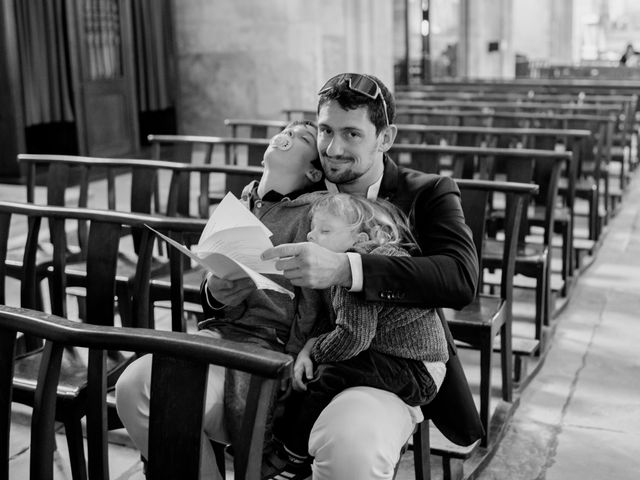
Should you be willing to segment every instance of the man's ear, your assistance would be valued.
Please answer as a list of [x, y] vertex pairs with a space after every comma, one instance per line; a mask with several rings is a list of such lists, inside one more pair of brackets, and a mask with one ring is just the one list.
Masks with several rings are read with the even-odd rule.
[[380, 134], [380, 141], [378, 149], [379, 151], [386, 152], [390, 149], [394, 142], [398, 132], [397, 126], [395, 124], [391, 124], [384, 129]]
[[320, 169], [313, 168], [304, 173], [306, 177], [310, 182], [315, 183], [319, 182], [323, 177], [323, 173]]

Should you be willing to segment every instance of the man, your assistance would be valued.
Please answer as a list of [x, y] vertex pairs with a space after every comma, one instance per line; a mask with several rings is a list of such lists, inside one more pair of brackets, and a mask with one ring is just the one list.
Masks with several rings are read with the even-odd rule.
[[[319, 92], [318, 115], [318, 148], [329, 191], [339, 191], [372, 198], [381, 197], [391, 202], [408, 214], [423, 255], [419, 257], [392, 257], [333, 252], [308, 242], [280, 245], [263, 252], [263, 259], [278, 259], [276, 265], [295, 286], [323, 289], [335, 285], [341, 285], [361, 294], [367, 301], [381, 301], [407, 305], [461, 308], [474, 298], [478, 265], [470, 231], [464, 222], [457, 185], [451, 179], [398, 167], [386, 154], [395, 140], [398, 128], [392, 124], [395, 113], [394, 99], [386, 87], [375, 77], [357, 74], [342, 74], [331, 78]], [[314, 426], [309, 442], [309, 452], [314, 458], [313, 479], [391, 479], [401, 450], [422, 417], [421, 409], [407, 405], [391, 393], [367, 387], [354, 387], [339, 394], [323, 412]], [[450, 358], [446, 372], [430, 372], [437, 383], [444, 382], [436, 398], [425, 411], [449, 438], [458, 443], [470, 444], [481, 435], [482, 429], [448, 329], [443, 321], [449, 340]]]

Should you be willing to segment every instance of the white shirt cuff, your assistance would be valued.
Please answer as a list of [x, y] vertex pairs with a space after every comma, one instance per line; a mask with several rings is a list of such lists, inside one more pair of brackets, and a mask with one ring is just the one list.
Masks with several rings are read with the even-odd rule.
[[353, 252], [346, 252], [349, 261], [351, 270], [352, 284], [349, 290], [351, 292], [361, 292], [363, 289], [363, 273], [361, 255]]

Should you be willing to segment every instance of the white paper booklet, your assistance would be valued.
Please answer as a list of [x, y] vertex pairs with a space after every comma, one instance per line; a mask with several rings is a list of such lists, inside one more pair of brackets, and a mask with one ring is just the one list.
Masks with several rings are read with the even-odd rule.
[[268, 289], [283, 293], [293, 298], [295, 294], [261, 274], [283, 274], [275, 268], [275, 260], [264, 261], [259, 257], [263, 251], [273, 246], [269, 238], [272, 234], [259, 219], [252, 214], [230, 191], [213, 212], [202, 233], [198, 243], [192, 250], [150, 227], [160, 237], [219, 278], [234, 280], [245, 277], [250, 277], [258, 289]]

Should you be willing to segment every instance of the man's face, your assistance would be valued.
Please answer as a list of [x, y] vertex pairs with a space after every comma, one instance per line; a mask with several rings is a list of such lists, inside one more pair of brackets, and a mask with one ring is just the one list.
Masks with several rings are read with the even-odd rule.
[[359, 187], [366, 188], [376, 182], [382, 173], [383, 169], [383, 153], [380, 149], [380, 140], [376, 133], [375, 125], [369, 120], [368, 110], [365, 106], [352, 110], [344, 110], [336, 101], [332, 100], [321, 106], [318, 115], [318, 149], [322, 165], [326, 178], [335, 184], [344, 185], [350, 184]]
[[289, 172], [294, 170], [303, 173], [308, 171], [311, 167], [311, 162], [318, 157], [316, 142], [317, 144], [317, 132], [315, 127], [311, 125], [296, 125], [287, 128], [272, 138], [264, 154], [263, 160], [263, 164], [272, 170], [283, 169]]

